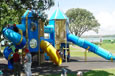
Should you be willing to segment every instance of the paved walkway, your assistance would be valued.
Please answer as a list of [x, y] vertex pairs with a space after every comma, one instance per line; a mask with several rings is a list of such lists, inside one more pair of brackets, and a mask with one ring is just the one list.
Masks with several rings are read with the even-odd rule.
[[[104, 59], [99, 57], [100, 58], [93, 57], [89, 57], [87, 60], [87, 62], [85, 62], [83, 57], [72, 57], [70, 61], [71, 62], [66, 63], [68, 62], [63, 62], [61, 66], [57, 66], [51, 62], [50, 61], [46, 61], [45, 63], [40, 66], [35, 66], [37, 65], [32, 66], [32, 70], [33, 76], [40, 74], [40, 75], [44, 74], [42, 75], [47, 74], [51, 74], [55, 73], [53, 74], [60, 73], [62, 72], [62, 68], [64, 68], [68, 70], [68, 72], [76, 72], [80, 70], [83, 71], [85, 71], [93, 69], [102, 69], [111, 68], [115, 68], [115, 62], [108, 61]], [[8, 74], [12, 75], [12, 73], [7, 70], [7, 60], [3, 59], [5, 58], [0, 58], [0, 69], [3, 70], [4, 70], [4, 72], [6, 75], [7, 76]], [[24, 76], [24, 74], [22, 71], [22, 76]]]

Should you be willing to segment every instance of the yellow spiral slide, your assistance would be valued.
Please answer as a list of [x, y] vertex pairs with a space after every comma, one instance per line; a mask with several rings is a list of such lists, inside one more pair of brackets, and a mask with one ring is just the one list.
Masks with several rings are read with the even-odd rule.
[[59, 65], [58, 66], [62, 64], [62, 59], [59, 54], [58, 52], [49, 42], [45, 41], [42, 40], [40, 44], [41, 49], [47, 53], [48, 55], [48, 57], [49, 55], [51, 59], [55, 64]]

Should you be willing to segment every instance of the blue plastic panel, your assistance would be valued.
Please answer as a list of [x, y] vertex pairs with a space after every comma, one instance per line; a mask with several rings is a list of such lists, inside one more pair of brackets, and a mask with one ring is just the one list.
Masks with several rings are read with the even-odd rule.
[[44, 32], [47, 33], [53, 33], [54, 31], [54, 26], [52, 25], [47, 25], [49, 26], [44, 26]]
[[16, 26], [24, 32], [26, 31], [26, 27], [25, 26], [27, 25], [23, 24], [16, 24]]
[[[30, 18], [28, 18], [28, 44], [30, 52], [38, 52], [39, 50], [39, 46], [40, 48], [39, 43], [41, 42], [38, 42], [39, 38], [37, 37], [39, 36], [38, 29], [38, 22], [36, 21], [34, 21]], [[37, 46], [35, 47], [34, 48], [29, 45], [34, 44]], [[31, 41], [33, 40], [32, 39], [36, 40], [36, 42], [35, 43]], [[35, 26], [35, 30], [32, 30], [32, 27]], [[34, 25], [31, 24], [34, 23]]]

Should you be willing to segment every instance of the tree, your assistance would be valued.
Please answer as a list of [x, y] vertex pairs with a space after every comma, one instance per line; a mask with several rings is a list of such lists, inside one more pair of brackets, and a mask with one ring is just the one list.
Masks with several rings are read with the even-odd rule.
[[77, 9], [73, 8], [71, 9], [69, 9], [66, 13], [66, 14], [69, 18], [70, 24], [69, 23], [69, 28], [71, 33], [76, 35], [80, 37], [83, 33], [87, 31], [92, 30], [98, 33], [98, 29], [100, 25], [95, 18], [92, 13], [86, 10], [87, 9], [75, 8]]
[[54, 1], [52, 0], [1, 0], [0, 3], [0, 35], [1, 37], [3, 27], [4, 27], [7, 23], [8, 25], [11, 20], [12, 22], [17, 24], [21, 23], [21, 17], [25, 11], [26, 10], [29, 8], [32, 9], [37, 10], [38, 9], [41, 14], [39, 17], [35, 15], [34, 15], [36, 19], [42, 19], [44, 22], [46, 20], [47, 16], [44, 12], [44, 10], [48, 9], [52, 6], [54, 5]]

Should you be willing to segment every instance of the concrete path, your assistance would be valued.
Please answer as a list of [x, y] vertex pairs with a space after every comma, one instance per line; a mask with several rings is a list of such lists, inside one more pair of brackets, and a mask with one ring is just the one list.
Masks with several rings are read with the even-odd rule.
[[[87, 60], [87, 62], [85, 62], [83, 57], [71, 57], [71, 58], [70, 62], [63, 62], [61, 66], [57, 66], [50, 61], [46, 61], [45, 63], [40, 66], [37, 66], [35, 63], [32, 67], [32, 70], [33, 76], [35, 76], [39, 74], [42, 75], [47, 74], [45, 75], [52, 74], [60, 73], [62, 72], [62, 68], [66, 68], [65, 69], [69, 71], [67, 72], [76, 72], [80, 70], [83, 71], [87, 71], [93, 69], [102, 69], [111, 68], [115, 68], [115, 62], [112, 62], [99, 57], [100, 58], [94, 57], [89, 57]], [[6, 71], [3, 72], [8, 73], [11, 75], [13, 74], [11, 73], [9, 73], [6, 69], [7, 69], [7, 59], [6, 61], [3, 57], [2, 60], [0, 57], [0, 68], [1, 70], [5, 70]], [[22, 71], [22, 76], [23, 76], [25, 75]]]

